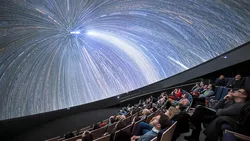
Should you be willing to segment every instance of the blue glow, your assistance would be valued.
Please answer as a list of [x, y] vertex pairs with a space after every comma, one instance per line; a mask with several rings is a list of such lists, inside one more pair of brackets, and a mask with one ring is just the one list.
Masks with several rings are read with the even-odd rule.
[[82, 32], [78, 31], [74, 31], [70, 32], [70, 34], [80, 34]]

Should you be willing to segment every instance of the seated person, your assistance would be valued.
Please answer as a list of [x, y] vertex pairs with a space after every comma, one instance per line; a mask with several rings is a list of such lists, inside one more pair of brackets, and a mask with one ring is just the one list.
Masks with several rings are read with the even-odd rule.
[[182, 94], [182, 90], [178, 88], [179, 89], [176, 89], [170, 94], [168, 98], [172, 99], [173, 100], [179, 100], [181, 97], [183, 93]]
[[169, 108], [165, 113], [165, 116], [166, 114], [169, 118], [170, 119], [171, 119], [180, 112], [180, 110], [172, 106], [170, 107]]
[[203, 81], [202, 83], [201, 81], [198, 85], [198, 83], [190, 90], [191, 94], [192, 92], [196, 93], [197, 92], [201, 89], [202, 89], [202, 88], [204, 85]]
[[225, 79], [224, 75], [220, 75], [220, 77], [216, 79], [215, 84], [215, 86], [225, 86], [226, 84], [225, 83]]
[[192, 132], [191, 136], [186, 136], [185, 139], [188, 140], [199, 140], [199, 137], [201, 129], [201, 123], [209, 123], [218, 117], [224, 116], [228, 116], [234, 119], [237, 119], [241, 109], [244, 106], [248, 96], [248, 92], [244, 89], [239, 89], [239, 90], [232, 92], [234, 93], [229, 93], [216, 105], [215, 109], [211, 109], [203, 106], [198, 106], [195, 110], [192, 116], [191, 115], [190, 121], [194, 126], [195, 127]]
[[164, 105], [164, 104], [166, 101], [166, 96], [163, 96], [162, 98], [157, 101], [157, 106], [160, 107], [163, 105]]
[[213, 140], [217, 141], [219, 137], [225, 129], [232, 130], [230, 131], [235, 131], [241, 134], [249, 136], [250, 134], [250, 129], [249, 131], [250, 123], [250, 102], [248, 101], [241, 110], [240, 113], [238, 120], [234, 119], [230, 117], [225, 116], [219, 117], [212, 121], [212, 122], [204, 131], [204, 135], [205, 133], [206, 137], [205, 141], [213, 141]]
[[198, 95], [205, 92], [207, 89], [208, 91], [208, 85], [204, 85], [199, 91], [198, 89], [197, 95]]
[[203, 93], [208, 89], [208, 85], [205, 85], [201, 87], [200, 88], [199, 90], [195, 92], [191, 92], [191, 93], [193, 97], [197, 97], [202, 93]]
[[151, 102], [151, 98], [149, 98], [151, 97], [147, 98], [145, 103], [146, 105], [150, 103]]
[[213, 96], [215, 94], [214, 90], [214, 86], [211, 84], [210, 83], [207, 87], [207, 90], [203, 93], [199, 95], [199, 98], [204, 97], [206, 98], [207, 97]]
[[210, 85], [209, 83], [208, 88], [205, 92], [201, 94], [197, 97], [193, 97], [193, 101], [192, 106], [196, 107], [197, 105], [201, 105], [205, 106], [206, 99], [210, 98], [209, 97], [214, 95], [216, 93], [213, 91], [214, 87], [211, 83]]
[[118, 118], [115, 116], [111, 116], [109, 119], [109, 121], [103, 121], [103, 122], [99, 124], [95, 124], [93, 130], [98, 129], [102, 127], [110, 125], [118, 121]]
[[75, 136], [74, 133], [70, 132], [64, 135], [64, 139], [68, 139], [74, 137]]
[[140, 118], [142, 119], [146, 119], [147, 116], [151, 113], [149, 109], [143, 109], [143, 111], [141, 113]]
[[77, 141], [93, 141], [93, 136], [90, 132], [86, 131], [82, 134], [82, 138], [80, 139], [75, 140]]
[[152, 108], [150, 110], [149, 108], [150, 112], [156, 112], [157, 110], [157, 104], [153, 103], [152, 104]]
[[171, 106], [175, 106], [174, 107], [178, 106], [184, 108], [188, 107], [190, 104], [190, 102], [188, 98], [187, 99], [187, 94], [184, 94], [180, 97], [183, 97], [181, 99], [177, 101], [178, 100], [174, 101], [176, 100], [168, 100], [168, 101], [166, 105], [166, 109], [167, 109]]
[[242, 77], [240, 74], [237, 74], [234, 79], [231, 83], [227, 84], [227, 87], [232, 88], [241, 88], [243, 86], [243, 82]]
[[158, 100], [165, 96], [167, 96], [167, 92], [162, 92], [160, 96], [159, 95]]
[[157, 136], [157, 135], [160, 131], [161, 130], [171, 126], [171, 120], [165, 114], [161, 114], [155, 117], [153, 122], [153, 126], [149, 124], [142, 122], [139, 125], [137, 129], [136, 135], [135, 135], [131, 137], [131, 141], [149, 141], [155, 137]]

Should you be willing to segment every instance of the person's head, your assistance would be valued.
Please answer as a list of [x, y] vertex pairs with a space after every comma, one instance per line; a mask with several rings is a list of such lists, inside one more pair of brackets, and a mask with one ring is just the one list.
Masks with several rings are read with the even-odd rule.
[[204, 85], [203, 88], [204, 89], [208, 89], [208, 85]]
[[150, 110], [146, 109], [143, 109], [142, 114], [143, 115], [149, 115], [150, 114]]
[[183, 106], [183, 105], [179, 103], [179, 104], [174, 107], [180, 110], [180, 111], [184, 111], [186, 108], [186, 106]]
[[241, 79], [241, 75], [239, 74], [238, 73], [235, 77], [235, 80], [240, 80]]
[[177, 114], [181, 111], [180, 110], [172, 106], [170, 107], [169, 108], [166, 112], [165, 114], [171, 119]]
[[224, 75], [220, 75], [219, 79], [222, 80], [225, 78]]
[[214, 90], [214, 86], [211, 84], [209, 84], [207, 88], [207, 89], [212, 90]]
[[203, 87], [204, 85], [204, 83], [202, 82], [200, 82], [200, 87]]
[[172, 122], [171, 121], [167, 115], [160, 113], [162, 114], [157, 115], [152, 122], [154, 127], [158, 130], [160, 130], [168, 127], [171, 126]]
[[245, 101], [248, 99], [248, 94], [250, 94], [246, 91], [248, 90], [242, 89], [237, 89], [239, 90], [234, 90], [232, 94], [234, 101], [238, 102]]
[[161, 96], [166, 96], [167, 94], [167, 92], [163, 92], [162, 91]]
[[186, 107], [190, 105], [190, 101], [186, 98], [182, 100], [178, 103], [181, 104]]
[[93, 136], [90, 132], [86, 131], [82, 134], [82, 141], [93, 141]]
[[181, 97], [183, 98], [187, 98], [188, 97], [187, 94], [184, 93], [184, 95], [183, 93]]
[[115, 118], [116, 117], [112, 116], [109, 118], [109, 122], [112, 123], [116, 122]]
[[125, 120], [126, 118], [126, 116], [124, 115], [119, 115], [117, 116], [116, 117], [117, 121]]

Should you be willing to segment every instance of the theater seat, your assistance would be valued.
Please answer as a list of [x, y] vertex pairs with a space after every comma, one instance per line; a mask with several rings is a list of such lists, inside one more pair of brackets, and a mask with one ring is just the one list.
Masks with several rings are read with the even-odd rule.
[[154, 113], [153, 113], [149, 115], [148, 115], [146, 119], [146, 121], [148, 124], [153, 117], [154, 117]]
[[245, 80], [243, 87], [244, 88], [248, 90], [250, 90], [250, 77], [246, 77]]
[[[173, 134], [175, 130], [177, 122], [173, 123], [175, 124], [171, 124], [173, 125], [171, 126], [166, 130], [163, 132], [160, 138], [161, 139], [157, 139], [157, 137], [154, 138], [150, 141], [158, 141], [156, 140], [163, 141], [171, 141], [172, 139]], [[158, 138], [159, 136], [159, 134], [161, 131], [158, 133]]]
[[81, 139], [82, 137], [82, 135], [79, 135], [68, 139], [62, 140], [65, 141], [76, 141], [77, 139]]
[[144, 119], [141, 119], [135, 122], [132, 130], [132, 131], [133, 136], [136, 132], [137, 127], [139, 123], [144, 121]]
[[226, 96], [230, 90], [230, 88], [223, 88], [222, 94], [221, 95], [220, 100], [224, 98]]
[[111, 135], [109, 134], [107, 135], [106, 135], [92, 141], [110, 141]]
[[228, 80], [226, 86], [226, 87], [230, 87], [230, 86], [234, 80], [236, 78], [228, 78]]
[[218, 87], [216, 93], [215, 92], [215, 96], [214, 100], [219, 100], [221, 96], [223, 89], [223, 87]]
[[93, 139], [96, 139], [102, 136], [104, 136], [102, 135], [106, 132], [107, 128], [105, 127], [104, 127], [91, 131], [92, 136], [93, 134]]
[[107, 127], [107, 132], [110, 134], [112, 134], [117, 123], [114, 123], [110, 125]]

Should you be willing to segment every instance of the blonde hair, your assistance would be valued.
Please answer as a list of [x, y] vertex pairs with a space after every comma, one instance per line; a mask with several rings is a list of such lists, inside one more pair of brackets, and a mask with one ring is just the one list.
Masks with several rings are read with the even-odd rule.
[[168, 115], [171, 120], [174, 116], [180, 112], [180, 110], [172, 106], [168, 109], [169, 114], [170, 115]]
[[119, 115], [115, 117], [118, 119], [116, 120], [125, 120], [126, 118], [126, 116], [124, 115]]
[[150, 114], [150, 110], [146, 109], [143, 109], [142, 114], [143, 115], [149, 115]]

